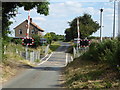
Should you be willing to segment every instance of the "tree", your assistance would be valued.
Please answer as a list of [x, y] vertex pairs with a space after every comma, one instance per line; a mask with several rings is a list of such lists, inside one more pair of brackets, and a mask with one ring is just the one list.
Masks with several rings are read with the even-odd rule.
[[67, 28], [65, 31], [66, 36], [65, 34], [65, 40], [68, 41], [72, 40], [73, 39], [72, 36], [73, 38], [72, 32], [70, 28]]
[[46, 33], [44, 37], [45, 39], [46, 37], [47, 41], [49, 44], [53, 41], [64, 40], [64, 35], [57, 35], [56, 33], [52, 32], [48, 33]]
[[40, 44], [40, 38], [43, 36], [36, 35], [32, 35], [33, 40], [34, 38], [34, 43], [33, 47], [38, 47]]
[[48, 43], [51, 44], [52, 40], [52, 35], [50, 33], [46, 33], [44, 37], [45, 38], [46, 38]]
[[[84, 14], [83, 16], [79, 16], [78, 18], [79, 20], [80, 34], [80, 38], [84, 39], [85, 38], [89, 36], [93, 33], [97, 31], [100, 27], [98, 23], [96, 21], [92, 21], [94, 20], [90, 17], [92, 16], [88, 14]], [[77, 19], [76, 17], [73, 21], [69, 22], [69, 24], [70, 28], [66, 29], [65, 32], [67, 41], [73, 40], [73, 39], [78, 37], [77, 34], [78, 36], [77, 31]]]
[[51, 36], [52, 36], [52, 40], [57, 41], [58, 40], [57, 36], [54, 32], [50, 32]]
[[63, 36], [65, 35], [55, 35], [57, 36], [57, 40], [62, 40], [63, 41], [65, 37]]
[[9, 26], [13, 23], [9, 21], [9, 19], [15, 17], [17, 13], [19, 7], [24, 7], [24, 10], [29, 10], [35, 8], [37, 8], [37, 13], [41, 14], [48, 15], [49, 11], [48, 13], [49, 7], [48, 8], [49, 2], [3, 2], [2, 5], [2, 33], [4, 40], [6, 38], [8, 33], [10, 33], [9, 30]]

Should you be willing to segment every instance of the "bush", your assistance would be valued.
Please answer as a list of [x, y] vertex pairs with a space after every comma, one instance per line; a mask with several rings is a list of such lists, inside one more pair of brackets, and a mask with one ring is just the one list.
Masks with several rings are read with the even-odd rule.
[[119, 64], [120, 66], [120, 60], [119, 62], [120, 54], [120, 41], [116, 40], [104, 40], [104, 41], [100, 43], [96, 43], [94, 42], [91, 44], [89, 49], [82, 57], [88, 60], [91, 60], [104, 62], [109, 63], [111, 65], [118, 65]]
[[22, 39], [12, 39], [11, 41], [16, 44], [22, 44]]
[[35, 48], [39, 46], [40, 44], [40, 40], [41, 36], [35, 35], [33, 35], [32, 38], [34, 38], [34, 45], [31, 47], [35, 47]]

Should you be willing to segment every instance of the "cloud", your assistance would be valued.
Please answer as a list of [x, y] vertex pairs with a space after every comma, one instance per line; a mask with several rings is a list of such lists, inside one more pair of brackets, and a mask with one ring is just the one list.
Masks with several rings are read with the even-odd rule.
[[109, 13], [113, 13], [113, 8], [106, 8], [105, 7], [104, 12]]
[[92, 7], [86, 7], [88, 8], [84, 8], [84, 12], [87, 13], [92, 14], [90, 15], [95, 15], [99, 14], [99, 10], [96, 9]]
[[60, 16], [65, 17], [73, 13], [73, 12], [76, 13], [81, 13], [82, 11], [82, 4], [80, 2], [66, 1], [67, 2], [55, 3], [51, 3], [50, 8], [50, 16], [62, 17]]
[[42, 21], [42, 22], [47, 20], [43, 17], [33, 17], [33, 20], [38, 21]]

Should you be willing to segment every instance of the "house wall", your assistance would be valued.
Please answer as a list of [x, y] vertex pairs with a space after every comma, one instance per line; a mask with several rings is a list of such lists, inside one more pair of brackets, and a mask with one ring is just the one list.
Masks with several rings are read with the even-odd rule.
[[[15, 29], [15, 37], [25, 37], [27, 32], [26, 33], [27, 29], [27, 26], [26, 28], [27, 22], [23, 22], [22, 24], [18, 25]], [[19, 30], [21, 29], [22, 30], [22, 34], [19, 34]]]
[[[26, 24], [27, 26], [27, 22], [25, 21], [19, 25], [15, 28], [15, 37], [26, 37], [27, 29]], [[39, 35], [41, 35], [42, 32], [38, 31], [33, 25], [30, 25], [29, 32], [29, 36], [30, 38], [33, 34], [32, 35], [32, 30], [36, 31], [34, 33], [34, 34]], [[22, 30], [22, 34], [19, 34], [19, 30], [21, 29]]]

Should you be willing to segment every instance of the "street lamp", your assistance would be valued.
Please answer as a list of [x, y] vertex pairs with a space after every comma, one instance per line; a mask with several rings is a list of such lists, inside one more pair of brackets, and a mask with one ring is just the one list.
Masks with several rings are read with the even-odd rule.
[[102, 41], [102, 15], [103, 9], [100, 9], [100, 41]]

